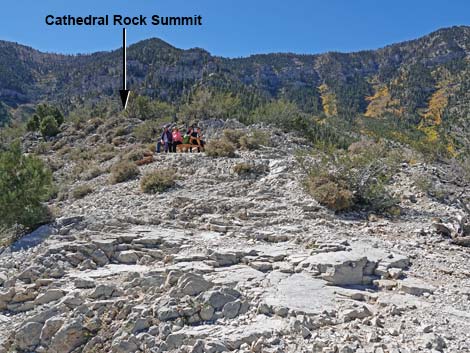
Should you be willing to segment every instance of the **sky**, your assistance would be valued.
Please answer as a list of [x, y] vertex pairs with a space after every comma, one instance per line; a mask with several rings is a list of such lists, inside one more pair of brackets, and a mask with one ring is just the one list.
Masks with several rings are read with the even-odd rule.
[[53, 27], [45, 25], [45, 17], [50, 14], [56, 16], [70, 15], [77, 16], [115, 14], [127, 16], [143, 15], [150, 17], [155, 14], [163, 16], [188, 16], [201, 15], [203, 25], [199, 27], [127, 27], [127, 41], [131, 44], [147, 38], [158, 37], [176, 47], [186, 49], [196, 47], [204, 48], [214, 55], [228, 57], [241, 57], [259, 53], [286, 52], [312, 54], [333, 51], [347, 52], [379, 48], [389, 44], [420, 37], [440, 28], [458, 25], [470, 25], [470, 0], [289, 0], [137, 0], [2, 0], [3, 4], [0, 14], [0, 40], [7, 40], [30, 46], [42, 51], [72, 54], [111, 50], [121, 47], [121, 27]]

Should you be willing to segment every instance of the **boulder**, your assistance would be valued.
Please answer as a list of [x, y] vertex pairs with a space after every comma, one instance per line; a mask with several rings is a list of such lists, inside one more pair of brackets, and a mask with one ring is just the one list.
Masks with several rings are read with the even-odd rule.
[[416, 296], [421, 296], [426, 293], [432, 294], [435, 290], [435, 287], [421, 280], [414, 278], [406, 278], [398, 282], [398, 287], [402, 292]]
[[194, 296], [199, 294], [202, 292], [207, 290], [212, 287], [212, 283], [208, 282], [201, 276], [191, 273], [187, 273], [180, 277], [177, 284], [182, 293], [187, 295]]
[[42, 328], [42, 330], [40, 336], [41, 343], [45, 344], [49, 342], [50, 340], [55, 334], [62, 326], [64, 324], [64, 320], [61, 318], [54, 317], [47, 320]]
[[126, 251], [121, 251], [115, 254], [115, 257], [118, 262], [125, 264], [136, 264], [139, 259], [139, 256], [137, 252], [133, 250], [124, 250]]
[[205, 305], [200, 311], [199, 314], [202, 320], [205, 321], [209, 321], [212, 319], [215, 312], [214, 308], [213, 307], [209, 305]]
[[361, 319], [361, 320], [372, 315], [372, 313], [367, 306], [364, 305], [359, 307], [350, 309], [343, 311], [341, 316], [343, 320], [343, 322], [347, 322], [352, 321], [356, 319]]
[[30, 322], [20, 327], [15, 336], [15, 343], [17, 347], [21, 350], [26, 350], [30, 351], [34, 350], [34, 347], [38, 345], [40, 341], [40, 337], [43, 324], [36, 322]]
[[267, 272], [272, 270], [273, 268], [272, 264], [268, 262], [258, 261], [254, 261], [250, 263], [250, 266], [255, 269], [262, 272]]
[[94, 239], [92, 243], [105, 253], [108, 258], [111, 258], [114, 252], [117, 241], [116, 239]]
[[117, 290], [116, 286], [112, 285], [104, 284], [99, 284], [95, 289], [90, 295], [91, 298], [96, 299], [108, 299], [112, 297], [117, 295], [119, 291]]
[[182, 346], [184, 342], [184, 341], [187, 337], [185, 333], [179, 332], [175, 332], [177, 333], [172, 333], [167, 336], [165, 341], [169, 350], [178, 348]]
[[36, 305], [40, 305], [55, 301], [61, 298], [65, 295], [63, 291], [59, 289], [50, 289], [43, 294], [42, 294], [37, 297], [34, 302]]
[[138, 351], [138, 347], [137, 344], [130, 340], [114, 340], [112, 344], [111, 349], [113, 353], [133, 353]]
[[214, 290], [203, 293], [201, 298], [204, 303], [208, 304], [217, 310], [221, 310], [227, 302], [235, 301], [236, 297], [231, 295], [227, 293], [222, 293], [221, 291], [217, 290]]
[[241, 302], [240, 300], [236, 300], [236, 301], [226, 303], [223, 307], [222, 312], [225, 318], [230, 319], [231, 319], [235, 318], [238, 314], [241, 307]]
[[179, 317], [180, 316], [178, 311], [175, 308], [171, 307], [165, 306], [158, 309], [157, 314], [158, 319], [162, 321], [166, 321], [173, 320]]
[[54, 353], [67, 353], [71, 352], [86, 342], [88, 338], [88, 333], [83, 326], [82, 321], [83, 320], [77, 319], [71, 321], [67, 324], [61, 327], [58, 331], [53, 337], [49, 348], [49, 352]]
[[76, 288], [81, 289], [85, 289], [94, 288], [96, 285], [95, 281], [85, 278], [77, 278], [74, 282]]

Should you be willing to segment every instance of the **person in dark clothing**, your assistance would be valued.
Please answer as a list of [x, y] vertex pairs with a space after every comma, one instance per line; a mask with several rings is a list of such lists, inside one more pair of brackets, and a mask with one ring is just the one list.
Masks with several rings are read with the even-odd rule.
[[[188, 130], [188, 133], [190, 137], [190, 143], [193, 145], [197, 145], [202, 147], [200, 141], [198, 130], [198, 128], [194, 127], [193, 129], [193, 127]], [[198, 152], [200, 152], [200, 147], [198, 147]]]
[[160, 154], [161, 148], [163, 145], [164, 151], [166, 153], [172, 150], [172, 134], [168, 126], [165, 126], [164, 130], [161, 136], [160, 140], [157, 144], [156, 152]]
[[198, 151], [199, 153], [201, 148], [204, 152], [204, 146], [205, 142], [203, 141], [203, 137], [201, 129], [202, 128], [196, 127], [194, 129], [193, 127], [191, 134], [190, 133], [190, 138], [191, 144], [198, 145]]

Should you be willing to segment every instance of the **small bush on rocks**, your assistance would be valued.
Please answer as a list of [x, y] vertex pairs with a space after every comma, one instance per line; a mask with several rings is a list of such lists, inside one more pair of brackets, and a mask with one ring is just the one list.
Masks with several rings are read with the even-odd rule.
[[270, 146], [271, 144], [269, 136], [266, 132], [260, 130], [256, 130], [254, 131], [248, 135], [243, 135], [245, 136], [240, 137], [239, 142], [240, 148], [246, 150], [256, 150], [260, 148], [262, 146]]
[[207, 144], [205, 150], [207, 156], [214, 157], [234, 157], [235, 155], [235, 147], [230, 143], [224, 140], [220, 139], [216, 140], [213, 140], [208, 143]]
[[247, 175], [259, 175], [264, 173], [268, 170], [267, 166], [260, 164], [256, 164], [244, 162], [242, 162], [234, 165], [233, 170], [233, 172], [237, 174], [242, 176]]
[[99, 176], [106, 172], [105, 171], [103, 168], [102, 168], [96, 165], [92, 165], [90, 168], [82, 173], [81, 178], [84, 180], [90, 180], [94, 179]]
[[162, 169], [151, 172], [143, 176], [140, 183], [141, 190], [145, 193], [152, 194], [163, 192], [167, 190], [175, 185], [176, 173], [175, 169]]
[[114, 132], [114, 137], [125, 136], [127, 133], [126, 128], [125, 128], [121, 126], [119, 127], [117, 127]]
[[233, 144], [236, 148], [240, 148], [240, 140], [241, 138], [246, 136], [246, 134], [243, 130], [237, 129], [227, 129], [223, 131], [223, 140], [227, 141], [229, 143]]
[[240, 148], [247, 150], [255, 150], [259, 148], [260, 146], [259, 142], [257, 140], [254, 136], [244, 135], [239, 139]]
[[124, 161], [116, 164], [111, 168], [111, 172], [110, 181], [113, 184], [124, 182], [136, 178], [140, 173], [139, 168], [133, 163], [128, 161]]
[[85, 197], [85, 196], [94, 192], [94, 190], [91, 186], [87, 184], [83, 184], [75, 188], [72, 192], [72, 194], [73, 198], [78, 199]]
[[149, 151], [143, 148], [133, 148], [126, 153], [124, 154], [122, 159], [128, 161], [132, 161], [134, 162], [143, 159], [145, 155], [149, 153]]
[[341, 211], [349, 209], [353, 204], [353, 193], [345, 187], [338, 184], [338, 183], [331, 181], [327, 178], [321, 177], [312, 177], [308, 179], [306, 184], [308, 192], [321, 204], [335, 211]]
[[398, 200], [391, 195], [387, 188], [398, 168], [398, 155], [384, 144], [380, 143], [374, 143], [365, 148], [354, 147], [351, 152], [336, 151], [318, 159], [310, 169], [305, 185], [308, 192], [320, 203], [336, 211], [341, 211], [349, 209], [361, 209], [378, 213], [395, 214], [396, 207]]

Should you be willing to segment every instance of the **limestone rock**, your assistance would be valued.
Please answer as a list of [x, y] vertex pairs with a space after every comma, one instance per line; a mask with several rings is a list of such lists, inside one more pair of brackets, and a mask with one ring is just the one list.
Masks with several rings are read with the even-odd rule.
[[402, 291], [409, 294], [416, 296], [421, 296], [427, 293], [431, 294], [435, 292], [435, 287], [421, 280], [414, 278], [408, 278], [404, 279], [398, 283], [398, 288]]
[[61, 298], [65, 295], [63, 291], [59, 289], [51, 289], [40, 295], [34, 301], [36, 305], [40, 305], [55, 301]]
[[136, 264], [139, 259], [139, 256], [137, 252], [133, 250], [127, 250], [125, 251], [121, 251], [115, 254], [115, 257], [118, 262], [125, 264]]
[[342, 312], [342, 316], [343, 322], [348, 322], [357, 319], [363, 319], [372, 315], [372, 313], [368, 307], [364, 305], [359, 307], [347, 310]]
[[40, 339], [43, 344], [48, 343], [55, 334], [62, 326], [64, 324], [64, 320], [62, 318], [54, 317], [53, 317], [47, 320], [46, 320], [43, 327], [40, 335]]
[[53, 337], [51, 341], [50, 348], [50, 353], [67, 353], [71, 352], [83, 344], [87, 341], [87, 332], [84, 328], [81, 319], [77, 319], [73, 320], [61, 327]]
[[16, 332], [15, 339], [15, 343], [19, 349], [24, 350], [33, 350], [35, 346], [39, 344], [40, 340], [41, 330], [42, 330], [43, 324], [36, 322], [29, 322], [23, 326]]
[[236, 301], [226, 303], [223, 307], [222, 314], [223, 312], [224, 317], [228, 319], [232, 319], [236, 317], [238, 314], [241, 307], [241, 302], [240, 300], [236, 300]]
[[203, 277], [195, 274], [188, 273], [180, 277], [178, 281], [178, 287], [184, 294], [192, 296], [198, 295], [202, 292], [207, 290], [212, 287], [212, 284], [204, 279]]

